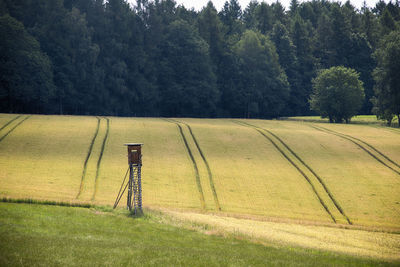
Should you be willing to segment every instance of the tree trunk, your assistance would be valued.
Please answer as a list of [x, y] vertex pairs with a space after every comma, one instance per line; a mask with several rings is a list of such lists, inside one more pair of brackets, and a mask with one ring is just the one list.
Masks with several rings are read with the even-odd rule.
[[396, 127], [400, 128], [400, 114], [397, 114], [398, 122], [398, 126]]

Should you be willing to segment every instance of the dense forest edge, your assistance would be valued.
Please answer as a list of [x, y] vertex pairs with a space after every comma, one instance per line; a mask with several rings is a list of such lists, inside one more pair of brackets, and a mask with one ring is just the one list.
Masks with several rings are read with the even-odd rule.
[[278, 0], [271, 4], [254, 1], [242, 8], [236, 0], [227, 1], [219, 12], [211, 1], [200, 11], [188, 9], [172, 0], [138, 0], [134, 6], [122, 0], [0, 0], [0, 112], [11, 113], [71, 114], [129, 116], [224, 117], [270, 118], [316, 114], [310, 109], [310, 97], [313, 91], [313, 81], [322, 70], [337, 66], [354, 69], [362, 83], [364, 95], [359, 114], [375, 114], [386, 120], [400, 114], [399, 48], [400, 40], [400, 1], [386, 3], [380, 0], [374, 7], [355, 8], [349, 1], [344, 3], [321, 0], [302, 2], [292, 0], [287, 11]]

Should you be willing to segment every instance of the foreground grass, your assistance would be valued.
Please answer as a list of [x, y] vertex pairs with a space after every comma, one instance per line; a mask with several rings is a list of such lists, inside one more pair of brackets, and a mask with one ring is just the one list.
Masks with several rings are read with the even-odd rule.
[[388, 263], [313, 250], [289, 248], [275, 248], [252, 243], [230, 237], [224, 237], [205, 235], [197, 232], [159, 223], [157, 216], [149, 215], [134, 219], [122, 211], [112, 212], [105, 210], [21, 204], [0, 203], [0, 265], [4, 266], [25, 265], [113, 265], [214, 266], [225, 265], [246, 266], [250, 265], [309, 266], [341, 266], [346, 265], [361, 266], [391, 265]]

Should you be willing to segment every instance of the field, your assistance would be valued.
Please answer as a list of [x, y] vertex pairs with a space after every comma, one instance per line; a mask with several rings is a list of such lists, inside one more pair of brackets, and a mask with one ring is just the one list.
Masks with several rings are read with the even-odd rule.
[[[383, 120], [377, 120], [376, 116], [374, 115], [357, 115], [352, 118], [351, 121], [352, 124], [361, 124], [373, 126], [373, 125], [378, 126], [385, 126], [386, 124], [387, 123]], [[322, 118], [318, 116], [305, 116], [303, 117], [299, 116], [297, 117], [290, 117], [286, 118], [286, 120], [297, 121], [318, 122], [328, 123], [329, 122], [328, 118]], [[396, 117], [394, 117], [392, 121], [392, 127], [397, 127], [398, 125], [398, 121]]]
[[230, 236], [205, 235], [195, 231], [162, 223], [159, 215], [153, 214], [133, 220], [124, 212], [115, 212], [78, 208], [17, 204], [10, 204], [0, 203], [0, 266], [27, 265], [32, 266], [69, 266], [73, 265], [82, 266], [185, 266], [265, 266], [268, 262], [269, 266], [341, 266], [345, 265], [360, 266], [391, 266], [376, 260], [356, 258], [357, 257], [297, 248], [278, 248], [256, 244]]
[[[400, 259], [400, 130], [384, 127], [368, 118], [359, 119], [355, 124], [329, 124], [316, 118], [308, 119], [304, 118], [283, 120], [176, 119], [73, 116], [55, 116], [0, 114], [0, 197], [10, 201], [28, 199], [74, 203], [87, 203], [99, 206], [112, 206], [128, 166], [124, 143], [143, 142], [143, 203], [149, 212], [160, 211], [178, 221], [205, 224], [218, 231], [242, 235], [255, 242], [280, 246], [298, 246], [311, 249], [326, 250], [393, 261]], [[371, 121], [364, 125], [363, 120]]]

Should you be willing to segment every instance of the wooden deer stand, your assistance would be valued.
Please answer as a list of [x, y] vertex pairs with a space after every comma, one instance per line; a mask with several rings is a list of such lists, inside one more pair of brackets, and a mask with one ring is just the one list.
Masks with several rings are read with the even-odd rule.
[[[128, 188], [127, 199], [127, 209], [132, 210], [133, 208], [134, 214], [142, 213], [142, 197], [141, 178], [141, 174], [142, 158], [141, 149], [143, 144], [139, 143], [130, 143], [126, 144], [128, 151], [128, 161], [129, 167], [122, 183], [114, 205], [114, 209], [116, 208], [119, 202], [127, 188]], [[129, 171], [129, 179], [126, 183], [126, 178]]]

